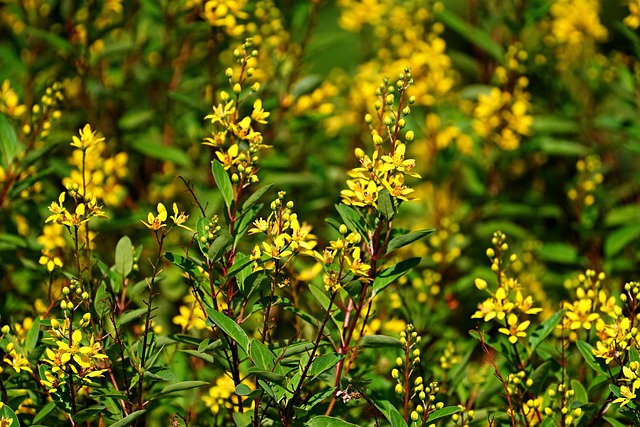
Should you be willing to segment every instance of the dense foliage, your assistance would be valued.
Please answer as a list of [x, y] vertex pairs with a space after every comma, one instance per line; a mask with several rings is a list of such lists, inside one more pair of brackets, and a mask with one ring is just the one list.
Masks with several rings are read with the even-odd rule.
[[636, 0], [429, 1], [421, 0], [250, 1], [246, 0], [13, 0], [0, 5], [0, 426], [112, 425], [243, 426], [628, 426], [640, 424], [639, 284], [640, 190], [640, 2]]

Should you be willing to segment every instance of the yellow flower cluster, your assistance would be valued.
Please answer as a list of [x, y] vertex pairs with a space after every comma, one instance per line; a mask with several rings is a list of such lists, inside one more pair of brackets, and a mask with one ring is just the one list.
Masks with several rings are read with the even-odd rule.
[[[475, 285], [478, 289], [488, 292], [490, 297], [480, 304], [476, 312], [470, 317], [481, 319], [487, 322], [493, 319], [497, 320], [500, 324], [499, 332], [507, 335], [510, 342], [514, 344], [521, 338], [526, 337], [526, 331], [530, 324], [530, 320], [524, 320], [525, 315], [534, 315], [541, 312], [542, 308], [534, 307], [534, 301], [530, 295], [525, 297], [522, 291], [522, 286], [514, 279], [507, 276], [506, 267], [503, 263], [503, 256], [509, 250], [505, 235], [499, 231], [494, 234], [492, 241], [494, 248], [487, 249], [487, 255], [492, 263], [491, 269], [495, 272], [498, 279], [498, 287], [495, 292], [489, 291], [487, 282], [480, 278], [475, 278]], [[510, 263], [516, 262], [517, 256], [513, 253], [509, 258]]]
[[[379, 99], [376, 103], [376, 109], [378, 113], [379, 124], [378, 128], [373, 128], [373, 118], [370, 114], [365, 117], [365, 121], [369, 124], [374, 146], [374, 151], [371, 158], [359, 147], [354, 151], [361, 165], [348, 173], [352, 179], [346, 181], [348, 189], [342, 190], [341, 195], [343, 203], [358, 207], [378, 208], [378, 195], [383, 189], [396, 199], [407, 201], [414, 190], [405, 185], [405, 176], [420, 177], [414, 170], [416, 160], [406, 158], [406, 144], [400, 140], [400, 132], [406, 125], [406, 117], [410, 112], [409, 104], [413, 104], [416, 100], [412, 97], [405, 101], [406, 91], [413, 82], [409, 68], [405, 68], [405, 72], [400, 74], [395, 86], [390, 84], [387, 78], [377, 90]], [[414, 131], [407, 131], [404, 136], [406, 143], [414, 140]], [[384, 146], [385, 139], [390, 142], [390, 150], [386, 152]], [[396, 111], [396, 101], [395, 94], [397, 88], [399, 103]]]
[[[104, 352], [100, 343], [96, 342], [94, 333], [85, 333], [80, 329], [70, 330], [70, 321], [67, 317], [62, 323], [55, 319], [51, 319], [51, 329], [49, 333], [56, 338], [54, 342], [56, 347], [46, 349], [46, 357], [43, 361], [51, 368], [44, 370], [44, 377], [40, 380], [47, 388], [50, 393], [55, 393], [58, 388], [67, 384], [71, 375], [80, 379], [83, 383], [90, 384], [94, 378], [101, 378], [108, 369], [99, 369], [100, 362], [108, 357]], [[90, 314], [86, 313], [81, 324], [88, 325], [90, 321]]]
[[393, 75], [407, 63], [411, 63], [413, 74], [417, 77], [414, 89], [416, 106], [434, 106], [437, 101], [445, 98], [451, 92], [457, 77], [450, 58], [446, 53], [446, 42], [440, 35], [444, 30], [444, 26], [438, 22], [434, 22], [434, 12], [440, 11], [443, 6], [439, 1], [431, 4], [416, 0], [403, 1], [393, 0], [370, 0], [365, 2], [346, 0], [337, 3], [341, 8], [341, 25], [349, 31], [359, 31], [364, 24], [372, 27], [372, 39], [366, 41], [375, 57], [359, 66], [356, 75], [351, 78], [346, 78], [340, 87], [349, 92], [347, 98], [349, 102], [340, 113], [325, 122], [331, 131], [342, 126], [357, 125], [362, 114], [368, 111], [369, 96], [375, 89], [380, 75]]
[[259, 245], [255, 245], [252, 255], [255, 262], [255, 269], [271, 269], [275, 267], [275, 260], [288, 260], [292, 255], [299, 254], [313, 256], [313, 250], [317, 243], [315, 235], [311, 234], [311, 226], [305, 223], [300, 224], [296, 213], [292, 211], [293, 201], [284, 202], [285, 192], [278, 192], [278, 198], [271, 203], [271, 213], [267, 219], [260, 218], [254, 221], [254, 227], [248, 230], [248, 234], [265, 234], [267, 238]]
[[581, 63], [584, 58], [593, 56], [596, 43], [605, 41], [608, 36], [607, 28], [601, 23], [599, 15], [601, 5], [599, 0], [559, 0], [554, 2], [550, 9], [549, 33], [545, 40], [547, 44], [554, 47], [558, 59], [557, 68], [564, 71], [572, 64]]
[[237, 20], [245, 20], [250, 16], [242, 9], [246, 7], [247, 0], [207, 0], [204, 5], [202, 16], [206, 22], [213, 27], [218, 27], [223, 28], [228, 35], [233, 36], [239, 36], [245, 33], [245, 25], [239, 24]]
[[577, 205], [575, 209], [579, 212], [582, 206], [588, 207], [593, 205], [596, 201], [594, 193], [598, 186], [603, 183], [604, 179], [602, 171], [602, 165], [599, 156], [595, 155], [591, 155], [576, 162], [577, 180], [575, 187], [570, 188], [567, 192], [568, 198]]
[[[263, 144], [263, 135], [255, 129], [256, 126], [266, 124], [270, 113], [264, 111], [261, 99], [254, 100], [252, 113], [240, 119], [238, 110], [244, 85], [253, 75], [254, 69], [250, 64], [254, 61], [258, 54], [257, 50], [252, 50], [252, 39], [247, 39], [240, 49], [235, 49], [234, 54], [240, 66], [240, 71], [235, 71], [231, 68], [227, 68], [226, 75], [232, 88], [233, 96], [223, 90], [220, 94], [220, 104], [213, 106], [213, 113], [206, 116], [216, 128], [209, 137], [205, 138], [204, 144], [218, 149], [215, 154], [218, 159], [230, 175], [232, 182], [240, 189], [258, 181], [257, 166], [260, 151], [270, 147]], [[255, 82], [250, 89], [251, 94], [259, 90], [259, 83]]]
[[551, 34], [555, 43], [562, 44], [566, 44], [574, 48], [578, 48], [584, 43], [586, 39], [592, 39], [596, 41], [604, 41], [608, 35], [607, 28], [601, 24], [599, 16], [600, 8], [600, 0], [556, 0], [550, 8], [550, 13], [552, 17], [551, 30]]
[[[201, 397], [203, 402], [211, 411], [215, 415], [219, 414], [223, 408], [237, 410], [238, 405], [231, 402], [241, 398], [243, 401], [247, 398], [236, 395], [236, 385], [231, 377], [227, 375], [222, 375], [216, 379], [214, 386], [209, 389], [207, 394]], [[255, 385], [251, 379], [247, 377], [241, 382], [250, 388], [255, 390]]]
[[14, 89], [12, 88], [9, 80], [4, 80], [0, 88], [0, 112], [14, 118], [20, 118], [26, 111], [26, 105], [20, 104], [20, 100]]
[[[613, 296], [609, 296], [603, 289], [597, 290], [597, 298], [594, 297], [594, 305], [598, 303], [599, 314], [595, 324], [597, 338], [596, 347], [593, 352], [596, 357], [603, 358], [607, 364], [613, 361], [622, 366], [627, 359], [626, 353], [634, 346], [637, 350], [640, 340], [638, 329], [634, 325], [640, 303], [638, 301], [638, 295], [640, 291], [640, 285], [634, 281], [625, 284], [624, 291], [620, 296], [620, 301], [627, 307], [629, 315], [623, 315], [623, 308]], [[586, 283], [594, 282], [592, 279], [588, 282], [587, 277], [593, 278], [593, 272], [587, 271], [584, 276]], [[595, 281], [600, 289], [599, 281]], [[592, 288], [597, 289], [594, 285]]]
[[640, 0], [630, 0], [628, 4], [629, 14], [623, 21], [625, 25], [632, 29], [636, 30], [640, 25]]
[[495, 86], [489, 93], [479, 95], [477, 104], [473, 110], [473, 130], [481, 137], [493, 142], [501, 149], [507, 151], [515, 150], [519, 147], [522, 137], [530, 134], [533, 118], [528, 113], [530, 106], [530, 96], [525, 90], [528, 85], [528, 78], [520, 77], [513, 92], [503, 91]]
[[91, 193], [98, 199], [104, 202], [105, 206], [119, 206], [126, 194], [126, 190], [121, 181], [127, 176], [128, 172], [127, 166], [128, 156], [126, 152], [121, 152], [112, 157], [106, 157], [107, 146], [103, 138], [89, 137], [86, 132], [91, 130], [87, 126], [80, 132], [81, 138], [75, 137], [72, 145], [76, 147], [68, 161], [75, 169], [71, 171], [70, 176], [63, 179], [63, 185], [69, 189], [81, 188], [85, 186], [86, 192]]

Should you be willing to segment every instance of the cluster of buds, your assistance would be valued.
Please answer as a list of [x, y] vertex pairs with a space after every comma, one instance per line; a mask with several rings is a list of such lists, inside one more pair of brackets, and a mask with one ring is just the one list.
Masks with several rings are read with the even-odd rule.
[[[82, 289], [80, 284], [77, 280], [73, 279], [70, 282], [69, 286], [64, 286], [62, 290], [62, 298], [60, 302], [60, 307], [63, 311], [66, 318], [70, 312], [71, 313], [75, 311], [79, 304], [88, 300], [90, 296], [88, 292]], [[90, 314], [86, 313], [81, 322], [83, 326], [90, 324]], [[84, 324], [85, 320], [86, 316], [86, 324]]]

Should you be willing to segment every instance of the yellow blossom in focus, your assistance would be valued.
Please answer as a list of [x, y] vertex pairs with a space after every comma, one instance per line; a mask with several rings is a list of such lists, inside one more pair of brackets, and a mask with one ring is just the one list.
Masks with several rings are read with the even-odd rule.
[[74, 135], [72, 138], [73, 142], [70, 144], [82, 150], [85, 150], [105, 140], [104, 138], [100, 138], [96, 136], [96, 132], [92, 131], [90, 125], [86, 124], [83, 129], [79, 130], [80, 138]]
[[499, 332], [507, 335], [509, 340], [514, 345], [520, 337], [526, 337], [526, 330], [531, 322], [528, 320], [518, 323], [518, 316], [512, 312], [507, 319], [508, 328], [499, 328]]
[[158, 203], [157, 207], [158, 215], [154, 216], [151, 212], [148, 213], [148, 217], [147, 222], [140, 220], [146, 227], [152, 230], [156, 231], [167, 226], [163, 223], [167, 220], [167, 211], [165, 207], [162, 203]]

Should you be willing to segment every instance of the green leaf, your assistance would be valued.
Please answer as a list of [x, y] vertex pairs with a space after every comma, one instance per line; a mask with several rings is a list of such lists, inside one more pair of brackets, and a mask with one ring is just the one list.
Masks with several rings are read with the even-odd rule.
[[596, 359], [593, 353], [593, 347], [585, 341], [579, 340], [576, 343], [579, 350], [588, 366], [592, 369], [597, 373], [601, 374], [606, 375], [606, 372]]
[[458, 412], [461, 410], [459, 407], [453, 406], [448, 406], [450, 407], [445, 407], [435, 411], [430, 414], [427, 420], [430, 423], [439, 419], [442, 418], [449, 416]]
[[209, 248], [207, 253], [207, 257], [209, 261], [214, 262], [218, 260], [224, 253], [228, 246], [233, 242], [233, 238], [226, 229], [221, 229], [218, 235]]
[[539, 257], [547, 261], [565, 264], [574, 264], [578, 259], [578, 250], [573, 246], [563, 242], [545, 242], [542, 249], [539, 252]]
[[333, 353], [331, 354], [326, 354], [318, 356], [312, 363], [309, 369], [308, 374], [309, 378], [311, 379], [315, 378], [324, 372], [332, 368], [342, 360], [344, 355]]
[[393, 337], [382, 335], [365, 335], [362, 339], [360, 345], [361, 348], [372, 348], [393, 347], [398, 348], [402, 345], [399, 340]]
[[349, 206], [342, 204], [335, 205], [335, 207], [340, 216], [342, 220], [349, 230], [353, 231], [357, 231], [361, 234], [363, 238], [367, 238], [368, 234], [365, 229], [361, 223], [362, 221], [360, 215], [357, 210]]
[[126, 427], [130, 426], [132, 421], [133, 421], [141, 416], [146, 413], [146, 410], [139, 410], [130, 414], [124, 418], [111, 425], [110, 427]]
[[252, 206], [256, 204], [262, 196], [268, 192], [274, 184], [269, 184], [260, 188], [248, 197], [246, 201], [242, 204], [241, 212], [245, 212], [249, 210]]
[[101, 405], [99, 406], [94, 406], [86, 408], [76, 413], [73, 418], [75, 422], [82, 423], [88, 420], [94, 419], [99, 414], [105, 412], [106, 407]]
[[193, 380], [195, 381], [183, 381], [168, 385], [161, 390], [155, 397], [163, 396], [168, 394], [182, 391], [190, 389], [202, 387], [211, 384], [206, 381], [199, 381]]
[[640, 214], [638, 210], [638, 206], [635, 204], [614, 207], [609, 211], [605, 217], [604, 223], [608, 227], [627, 224], [632, 223], [636, 223], [640, 222]]
[[373, 283], [373, 290], [374, 294], [378, 294], [394, 281], [404, 275], [411, 271], [414, 267], [418, 265], [420, 261], [420, 257], [414, 257], [402, 261], [394, 266], [390, 267], [378, 274]]
[[112, 304], [112, 300], [111, 296], [107, 291], [107, 286], [106, 282], [102, 282], [97, 289], [94, 299], [94, 309], [99, 318], [102, 318], [108, 314], [111, 310]]
[[538, 144], [540, 151], [549, 155], [575, 157], [584, 156], [589, 152], [588, 148], [581, 144], [573, 141], [560, 139], [549, 137], [542, 137], [538, 139]]
[[325, 311], [327, 310], [331, 301], [329, 297], [326, 295], [326, 291], [317, 286], [313, 285], [309, 285], [309, 290], [314, 297], [322, 307]]
[[127, 277], [131, 271], [133, 266], [133, 257], [132, 242], [128, 236], [123, 236], [118, 242], [116, 246], [115, 255], [115, 263], [114, 267], [115, 271], [122, 275], [123, 279]]
[[463, 37], [471, 43], [476, 45], [486, 52], [501, 64], [504, 63], [504, 51], [501, 45], [492, 39], [489, 33], [466, 22], [457, 15], [447, 10], [443, 10], [437, 14], [437, 18], [443, 22], [445, 26], [453, 30]]
[[273, 369], [275, 360], [275, 355], [271, 351], [265, 344], [260, 341], [256, 339], [251, 339], [249, 346], [249, 356], [251, 360], [256, 367], [260, 369], [269, 370]]
[[531, 353], [533, 354], [537, 348], [549, 335], [560, 322], [563, 316], [564, 311], [559, 311], [547, 319], [532, 332], [531, 333], [529, 339], [529, 345]]
[[349, 423], [338, 418], [322, 415], [316, 416], [309, 420], [305, 425], [309, 427], [359, 427], [355, 424]]
[[233, 418], [235, 425], [235, 427], [250, 427], [252, 423], [253, 417], [253, 413], [252, 411], [248, 411], [243, 413], [235, 412], [233, 414]]
[[387, 248], [387, 254], [388, 254], [398, 249], [414, 242], [433, 233], [436, 229], [430, 228], [429, 229], [425, 229], [408, 233], [400, 236], [395, 237], [389, 241]]
[[391, 220], [395, 214], [395, 209], [393, 200], [388, 190], [383, 189], [378, 192], [378, 210], [387, 220]]
[[246, 396], [252, 393], [253, 391], [251, 388], [244, 384], [238, 384], [235, 389], [235, 393], [240, 396]]
[[605, 416], [603, 419], [605, 421], [612, 427], [627, 427], [627, 424], [625, 424], [613, 418]]
[[616, 255], [629, 245], [640, 237], [640, 224], [631, 224], [615, 230], [607, 235], [604, 242], [604, 253], [606, 257], [612, 257]]
[[37, 414], [34, 418], [33, 420], [33, 424], [38, 424], [42, 421], [46, 419], [56, 407], [55, 403], [53, 402], [48, 402], [44, 407], [40, 408], [40, 409]]
[[259, 369], [251, 366], [248, 370], [249, 373], [257, 377], [274, 383], [283, 387], [286, 387], [286, 378], [284, 375], [275, 373], [270, 371]]
[[304, 407], [306, 410], [310, 410], [318, 404], [334, 394], [336, 387], [329, 387], [314, 395], [310, 398]]
[[[9, 406], [5, 404], [0, 411], [0, 418], [7, 421], [11, 420], [10, 426], [15, 427], [20, 427], [20, 423], [18, 418], [15, 413]], [[3, 422], [3, 425], [10, 425], [8, 424], [4, 424]]]
[[175, 146], [165, 145], [161, 142], [161, 136], [151, 131], [146, 135], [134, 139], [130, 142], [131, 148], [135, 151], [151, 158], [164, 161], [168, 161], [181, 166], [188, 167], [190, 164], [190, 160], [183, 150]]
[[4, 156], [2, 164], [5, 167], [11, 164], [15, 156], [17, 155], [19, 148], [18, 140], [14, 128], [4, 114], [0, 114], [0, 148]]
[[25, 339], [23, 347], [28, 354], [32, 352], [35, 348], [37, 343], [38, 343], [38, 339], [40, 335], [40, 328], [41, 322], [40, 318], [36, 318], [30, 328]]
[[220, 191], [227, 209], [231, 210], [231, 206], [233, 199], [233, 189], [232, 184], [229, 177], [222, 164], [217, 160], [212, 160], [212, 170], [213, 176], [217, 186]]
[[212, 322], [222, 330], [246, 352], [248, 348], [249, 338], [243, 329], [234, 321], [224, 314], [206, 306], [206, 311], [208, 316], [208, 320]]
[[147, 307], [142, 307], [137, 309], [128, 311], [124, 313], [121, 317], [117, 319], [116, 323], [116, 327], [121, 327], [137, 319], [141, 319], [143, 315], [147, 312]]
[[395, 407], [389, 401], [384, 399], [379, 393], [375, 392], [371, 392], [370, 396], [373, 400], [375, 405], [390, 423], [392, 427], [407, 427], [407, 424], [402, 416]]
[[575, 379], [571, 379], [571, 386], [574, 391], [574, 401], [583, 404], [589, 402], [588, 394], [582, 383]]

